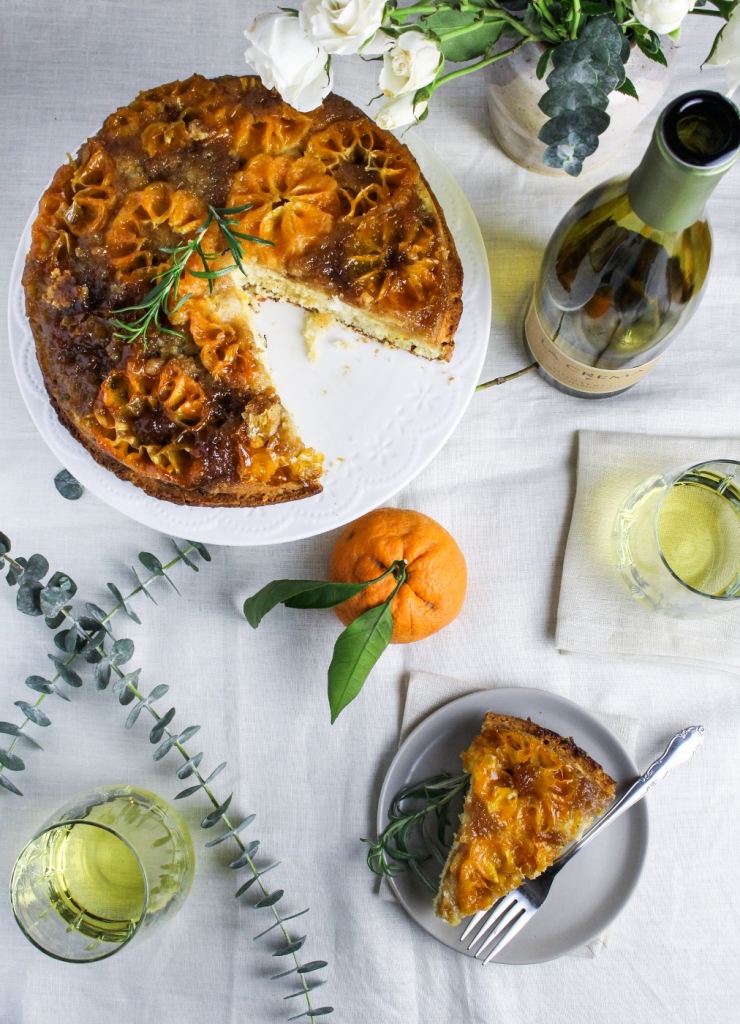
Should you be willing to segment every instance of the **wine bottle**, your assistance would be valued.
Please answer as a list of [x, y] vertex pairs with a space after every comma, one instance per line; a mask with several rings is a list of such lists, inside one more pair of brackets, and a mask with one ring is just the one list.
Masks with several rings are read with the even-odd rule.
[[718, 92], [694, 91], [677, 98], [661, 114], [644, 158], [629, 178], [607, 180], [582, 197], [560, 222], [547, 246], [524, 327], [525, 345], [544, 380], [569, 395], [587, 398], [607, 397], [627, 390], [645, 376], [694, 313], [700, 301], [710, 265], [713, 238], [703, 208], [714, 187], [737, 159], [740, 148], [740, 116], [735, 106]]

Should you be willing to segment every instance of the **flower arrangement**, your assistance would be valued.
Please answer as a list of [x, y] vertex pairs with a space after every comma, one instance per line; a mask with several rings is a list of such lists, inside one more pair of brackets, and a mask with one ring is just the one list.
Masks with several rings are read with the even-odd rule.
[[667, 65], [659, 37], [666, 34], [677, 41], [684, 18], [690, 13], [718, 18], [723, 22], [706, 62], [727, 67], [731, 89], [740, 84], [740, 16], [735, 12], [739, 0], [422, 0], [400, 8], [394, 0], [304, 0], [301, 9], [286, 8], [259, 16], [245, 34], [249, 43], [245, 56], [269, 88], [275, 88], [286, 101], [302, 112], [316, 108], [332, 88], [332, 62], [335, 56], [355, 55], [380, 61], [379, 88], [384, 102], [374, 113], [378, 126], [392, 131], [425, 119], [433, 93], [447, 82], [479, 70], [512, 54], [527, 42], [539, 42], [544, 48], [536, 70], [539, 78], [547, 77], [548, 89], [539, 102], [547, 119], [538, 136], [545, 145], [544, 163], [576, 176], [611, 121], [607, 112], [610, 94], [616, 90], [638, 99], [638, 93], [623, 69], [634, 45], [654, 61]]

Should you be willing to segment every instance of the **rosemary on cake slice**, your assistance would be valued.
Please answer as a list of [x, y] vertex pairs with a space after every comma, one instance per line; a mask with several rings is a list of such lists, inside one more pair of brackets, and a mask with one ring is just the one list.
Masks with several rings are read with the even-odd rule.
[[[274, 242], [236, 230], [240, 224], [235, 218], [251, 208], [251, 204], [227, 208], [215, 208], [209, 204], [207, 217], [192, 239], [171, 247], [162, 247], [161, 251], [171, 255], [171, 262], [155, 271], [152, 279], [157, 282], [140, 303], [117, 310], [116, 313], [137, 313], [128, 323], [115, 316], [110, 321], [117, 329], [115, 334], [131, 343], [141, 340], [145, 348], [150, 326], [165, 334], [183, 337], [182, 333], [167, 325], [166, 321], [192, 297], [192, 292], [179, 296], [181, 278], [186, 269], [191, 276], [207, 280], [212, 294], [215, 280], [237, 269], [247, 276], [242, 263], [244, 252], [242, 241], [271, 246]], [[219, 252], [206, 252], [202, 244], [205, 234], [215, 221], [226, 243], [226, 249]], [[216, 269], [211, 266], [212, 262], [224, 256], [228, 251], [234, 261], [232, 265]], [[202, 264], [203, 270], [188, 269], [188, 261], [196, 255]]]

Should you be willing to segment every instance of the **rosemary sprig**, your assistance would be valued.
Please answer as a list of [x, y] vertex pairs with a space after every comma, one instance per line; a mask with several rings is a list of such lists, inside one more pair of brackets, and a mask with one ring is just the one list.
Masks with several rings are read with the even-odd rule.
[[123, 706], [138, 701], [128, 712], [125, 726], [130, 729], [146, 710], [155, 721], [148, 738], [156, 747], [152, 758], [160, 760], [175, 748], [185, 761], [177, 770], [178, 779], [194, 778], [197, 782], [176, 794], [176, 801], [203, 792], [213, 808], [203, 819], [200, 826], [207, 830], [222, 822], [227, 830], [206, 844], [209, 848], [231, 839], [240, 851], [228, 867], [234, 870], [247, 868], [251, 874], [235, 893], [238, 898], [253, 888], [259, 898], [252, 904], [255, 909], [270, 909], [274, 921], [253, 937], [257, 940], [279, 928], [284, 943], [271, 955], [292, 958], [293, 967], [272, 977], [280, 978], [296, 972], [301, 987], [283, 998], [304, 997], [306, 1010], [292, 1018], [314, 1019], [332, 1013], [331, 1006], [313, 1007], [310, 994], [325, 983], [321, 981], [309, 986], [307, 976], [327, 966], [322, 959], [302, 964], [297, 955], [306, 940], [306, 935], [294, 938], [285, 923], [308, 913], [308, 908], [283, 916], [279, 905], [285, 894], [282, 889], [270, 891], [261, 879], [280, 862], [257, 865], [258, 839], [245, 843], [240, 834], [254, 821], [254, 813], [234, 824], [227, 814], [234, 794], [221, 801], [210, 786], [227, 765], [224, 761], [207, 775], [199, 770], [204, 752], [192, 754], [185, 745], [201, 730], [199, 725], [170, 729], [176, 713], [174, 706], [161, 715], [152, 705], [166, 695], [170, 687], [158, 683], [147, 696], [139, 687], [140, 670], [122, 669], [133, 657], [135, 647], [131, 639], [115, 639], [110, 622], [119, 611], [137, 623], [141, 621], [130, 600], [142, 593], [156, 603], [150, 587], [160, 578], [178, 590], [168, 572], [180, 562], [197, 572], [199, 568], [191, 558], [193, 551], [209, 562], [210, 554], [205, 546], [192, 540], [181, 548], [173, 540], [176, 556], [165, 565], [151, 552], [140, 552], [139, 561], [149, 574], [143, 581], [132, 568], [136, 586], [126, 597], [114, 583], [106, 584], [117, 603], [107, 612], [91, 602], [85, 605], [87, 615], [76, 616], [69, 602], [78, 589], [71, 577], [57, 571], [44, 585], [42, 581], [50, 569], [47, 559], [37, 554], [28, 559], [10, 557], [10, 540], [0, 532], [0, 566], [8, 562], [7, 583], [18, 588], [16, 602], [19, 610], [30, 615], [45, 616], [46, 625], [55, 630], [66, 622], [70, 626], [54, 634], [55, 647], [67, 656], [49, 655], [57, 670], [52, 679], [30, 675], [25, 684], [40, 695], [33, 705], [23, 701], [15, 702], [25, 717], [21, 725], [0, 721], [0, 732], [14, 736], [8, 750], [0, 750], [0, 787], [21, 796], [20, 790], [3, 774], [4, 770], [23, 771], [26, 764], [12, 751], [19, 738], [38, 748], [39, 744], [24, 731], [29, 722], [43, 728], [52, 722], [40, 706], [51, 693], [69, 700], [59, 683], [80, 688], [83, 679], [72, 666], [79, 656], [94, 666], [96, 689], [106, 689], [113, 675], [117, 677], [112, 689]]
[[[227, 208], [216, 208], [208, 204], [208, 216], [191, 240], [184, 241], [173, 247], [162, 247], [161, 251], [170, 254], [171, 259], [168, 264], [157, 269], [153, 275], [155, 285], [140, 303], [117, 310], [116, 313], [137, 313], [129, 322], [122, 321], [118, 316], [111, 318], [111, 322], [118, 330], [114, 333], [132, 343], [141, 339], [145, 348], [149, 328], [153, 327], [160, 332], [182, 338], [183, 334], [164, 323], [162, 318], [168, 319], [192, 297], [192, 292], [180, 296], [181, 278], [186, 269], [191, 276], [207, 280], [212, 294], [215, 280], [238, 269], [246, 276], [242, 260], [244, 253], [242, 241], [271, 246], [274, 242], [237, 231], [240, 222], [234, 218], [251, 208], [251, 204]], [[202, 244], [205, 234], [215, 221], [226, 243], [226, 248], [219, 252], [206, 252]], [[229, 251], [234, 261], [232, 265], [215, 269], [210, 266], [212, 262], [224, 256]], [[197, 256], [203, 269], [198, 271], [187, 267], [192, 256]]]
[[[376, 841], [362, 839], [368, 844], [367, 865], [374, 873], [383, 877], [393, 877], [408, 867], [418, 880], [433, 892], [437, 892], [437, 885], [420, 866], [432, 857], [441, 867], [445, 862], [449, 843], [447, 839], [448, 817], [451, 804], [459, 794], [466, 794], [470, 781], [470, 774], [466, 773], [453, 777], [447, 772], [404, 787], [394, 798], [388, 812], [389, 824]], [[431, 814], [436, 818], [436, 836], [429, 835], [427, 820]], [[409, 844], [416, 837], [423, 841], [424, 849], [420, 852], [410, 849]], [[405, 809], [406, 801], [424, 801], [414, 809]]]

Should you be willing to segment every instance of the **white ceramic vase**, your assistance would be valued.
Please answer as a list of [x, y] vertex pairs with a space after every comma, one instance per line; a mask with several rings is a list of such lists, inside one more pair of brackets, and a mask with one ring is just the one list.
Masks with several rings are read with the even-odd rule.
[[[546, 175], [563, 176], [565, 171], [545, 165], [542, 158], [546, 146], [538, 138], [538, 133], [547, 119], [537, 103], [548, 87], [545, 79], [536, 79], [536, 67], [543, 49], [541, 43], [528, 43], [512, 55], [490, 66], [488, 92], [489, 117], [494, 138], [500, 147], [513, 161], [530, 170]], [[647, 57], [635, 46], [625, 68], [627, 76], [635, 86], [639, 100], [618, 92], [610, 94], [607, 112], [611, 119], [610, 125], [600, 137], [598, 149], [584, 161], [583, 173], [599, 168], [609, 161], [624, 145], [637, 127], [661, 101], [667, 89], [677, 47], [667, 38], [662, 40], [662, 47], [668, 61], [667, 68]]]

